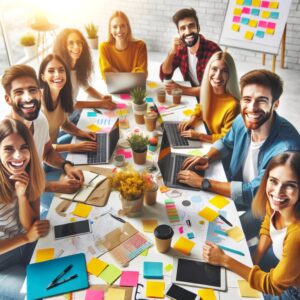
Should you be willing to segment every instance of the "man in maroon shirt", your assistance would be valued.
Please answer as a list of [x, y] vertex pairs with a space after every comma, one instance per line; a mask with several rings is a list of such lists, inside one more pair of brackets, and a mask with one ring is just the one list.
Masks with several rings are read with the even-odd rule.
[[179, 37], [174, 38], [172, 48], [160, 68], [160, 76], [161, 80], [172, 78], [174, 70], [179, 67], [184, 80], [191, 82], [192, 87], [185, 87], [173, 82], [166, 84], [166, 89], [169, 94], [176, 86], [181, 88], [183, 90], [183, 94], [199, 97], [201, 81], [207, 62], [214, 53], [221, 50], [218, 45], [211, 41], [205, 39], [203, 35], [199, 34], [200, 28], [198, 19], [196, 12], [193, 8], [187, 9], [182, 9], [176, 12], [172, 19], [178, 28]]

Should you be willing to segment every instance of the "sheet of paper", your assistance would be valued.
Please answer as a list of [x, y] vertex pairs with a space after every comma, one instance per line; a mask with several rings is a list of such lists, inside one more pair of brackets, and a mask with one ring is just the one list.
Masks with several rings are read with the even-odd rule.
[[208, 207], [206, 207], [197, 214], [206, 220], [210, 222], [214, 221], [218, 216], [220, 214]]
[[184, 237], [180, 237], [176, 242], [173, 247], [176, 250], [184, 254], [189, 255], [192, 249], [195, 245], [196, 244], [192, 241]]
[[159, 281], [147, 281], [146, 284], [146, 297], [159, 298], [164, 298], [165, 282]]
[[[106, 283], [111, 285], [113, 283], [119, 278], [121, 274], [121, 270], [114, 265], [112, 264], [111, 264], [100, 274], [99, 278], [103, 279]], [[119, 298], [114, 298], [117, 299]]]
[[216, 296], [213, 289], [200, 289], [202, 290], [198, 290], [198, 296], [202, 297], [201, 298], [201, 300], [217, 300]]
[[136, 287], [138, 283], [139, 276], [139, 272], [137, 271], [122, 271], [121, 277], [120, 280], [120, 286]]
[[37, 249], [36, 253], [36, 257], [35, 262], [41, 262], [49, 260], [54, 258], [55, 256], [55, 249], [53, 248], [44, 248], [42, 249]]
[[221, 209], [227, 205], [230, 201], [224, 197], [219, 195], [214, 196], [211, 200], [210, 198], [209, 202], [218, 208]]
[[163, 266], [162, 262], [144, 262], [144, 278], [155, 279], [162, 279], [163, 277]]
[[86, 291], [85, 300], [96, 300], [94, 299], [100, 300], [104, 300], [104, 298], [105, 292], [101, 290], [95, 290], [89, 289]]
[[247, 281], [243, 280], [237, 280], [238, 285], [240, 292], [241, 297], [256, 298], [260, 298], [261, 294], [260, 292], [250, 287], [249, 283]]
[[118, 299], [119, 300], [124, 300], [125, 298], [125, 293], [126, 293], [125, 289], [121, 289], [109, 288], [106, 295], [105, 300], [114, 300]]
[[107, 263], [99, 259], [94, 257], [87, 263], [87, 271], [92, 274], [96, 276], [100, 276], [99, 275], [108, 265]]
[[75, 209], [72, 213], [72, 214], [83, 218], [87, 218], [92, 209], [92, 206], [80, 203], [78, 203], [75, 208]]
[[145, 232], [153, 233], [155, 229], [158, 225], [158, 221], [155, 219], [142, 219], [143, 229], [144, 233]]
[[232, 228], [230, 228], [230, 229], [226, 231], [228, 235], [229, 236], [234, 240], [237, 242], [238, 242], [244, 239], [244, 234], [242, 230], [237, 226], [236, 226]]

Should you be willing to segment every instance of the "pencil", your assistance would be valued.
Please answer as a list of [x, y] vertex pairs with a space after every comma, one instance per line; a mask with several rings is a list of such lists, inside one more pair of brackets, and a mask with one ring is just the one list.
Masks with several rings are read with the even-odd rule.
[[218, 247], [226, 251], [231, 252], [242, 256], [246, 256], [245, 255], [243, 252], [230, 248], [220, 245], [218, 245]]

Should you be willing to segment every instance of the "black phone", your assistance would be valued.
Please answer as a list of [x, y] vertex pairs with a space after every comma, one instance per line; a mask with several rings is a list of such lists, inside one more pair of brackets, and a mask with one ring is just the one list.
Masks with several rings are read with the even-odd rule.
[[78, 221], [70, 223], [63, 224], [54, 226], [54, 231], [55, 239], [63, 238], [66, 237], [73, 236], [86, 233], [90, 233], [91, 232], [90, 225], [88, 220], [84, 220], [82, 221]]
[[196, 300], [194, 299], [198, 296], [196, 294], [179, 286], [175, 284], [171, 284], [167, 291], [166, 296], [167, 296], [171, 299], [178, 300]]

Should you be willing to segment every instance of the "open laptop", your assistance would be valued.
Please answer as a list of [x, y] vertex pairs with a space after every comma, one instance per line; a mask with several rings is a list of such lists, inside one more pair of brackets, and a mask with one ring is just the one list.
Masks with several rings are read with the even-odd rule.
[[127, 72], [104, 72], [106, 80], [107, 88], [108, 93], [113, 94], [122, 93], [126, 93], [130, 92], [133, 88], [138, 87], [146, 88], [146, 74], [141, 72], [137, 73]]
[[179, 131], [178, 130], [178, 126], [180, 122], [176, 121], [164, 121], [163, 125], [171, 145], [174, 149], [181, 149], [194, 148], [198, 148], [202, 145], [200, 141], [198, 140], [194, 140], [185, 138], [181, 136]]
[[115, 149], [118, 142], [120, 133], [119, 132], [119, 119], [116, 119], [115, 123], [111, 129], [108, 133], [104, 132], [98, 133], [96, 134], [97, 150], [96, 152], [90, 152], [79, 154], [72, 154], [72, 162], [76, 165], [83, 165], [90, 164], [88, 165], [100, 164], [104, 164], [109, 163], [111, 157]]
[[[172, 153], [169, 140], [165, 130], [164, 130], [158, 161], [158, 165], [162, 175], [165, 185], [169, 187], [176, 188], [191, 190], [200, 190], [197, 188], [191, 187], [181, 183], [177, 182], [177, 175], [181, 169], [181, 166], [183, 162], [187, 157], [191, 157], [191, 155]], [[204, 176], [204, 171], [193, 170], [199, 175]]]

